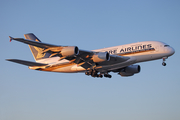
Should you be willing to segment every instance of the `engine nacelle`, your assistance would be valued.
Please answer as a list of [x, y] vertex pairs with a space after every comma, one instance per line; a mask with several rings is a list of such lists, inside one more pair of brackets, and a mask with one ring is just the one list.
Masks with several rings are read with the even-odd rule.
[[123, 70], [124, 71], [117, 73], [120, 74], [122, 76], [132, 76], [137, 73], [139, 73], [141, 68], [140, 67], [139, 65], [131, 65], [127, 67]]
[[110, 60], [110, 56], [108, 52], [100, 52], [95, 54], [94, 54], [92, 58], [93, 60], [93, 62], [97, 63], [101, 62], [108, 61]]
[[74, 55], [78, 55], [79, 54], [79, 50], [77, 46], [67, 46], [69, 47], [65, 47], [61, 50], [60, 54], [64, 57], [73, 56]]

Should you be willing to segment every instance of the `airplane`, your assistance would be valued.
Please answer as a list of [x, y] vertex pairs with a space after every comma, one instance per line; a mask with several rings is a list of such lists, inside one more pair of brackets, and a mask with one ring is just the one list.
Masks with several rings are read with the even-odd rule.
[[36, 62], [32, 62], [23, 60], [15, 59], [6, 59], [6, 60], [24, 65], [29, 66], [29, 70], [30, 69], [41, 71], [58, 72], [69, 73], [73, 73], [82, 72], [89, 76], [100, 78], [104, 77], [111, 78], [110, 72], [114, 72], [124, 77], [132, 76], [135, 74], [139, 73], [141, 69], [140, 65], [135, 64], [138, 63], [143, 62], [160, 59], [163, 59], [162, 66], [166, 66], [165, 60], [170, 56], [174, 54], [175, 50], [167, 44], [163, 42], [155, 41], [148, 41], [140, 42], [129, 44], [117, 46], [94, 50], [89, 51], [80, 49], [76, 46], [66, 46], [49, 44], [41, 42], [33, 33], [24, 34], [25, 39], [23, 38], [14, 38], [9, 35], [10, 42], [13, 40], [27, 44], [28, 44]]

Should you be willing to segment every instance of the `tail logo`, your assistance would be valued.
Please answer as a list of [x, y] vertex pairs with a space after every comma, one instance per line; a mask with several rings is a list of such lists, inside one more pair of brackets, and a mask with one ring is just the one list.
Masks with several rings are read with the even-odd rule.
[[44, 57], [46, 53], [43, 53], [44, 49], [43, 48], [35, 47], [34, 45], [34, 47], [38, 53], [36, 57], [36, 59], [39, 59]]
[[[36, 59], [39, 59], [44, 57], [46, 53], [43, 53], [44, 49], [42, 48], [41, 48], [34, 46], [34, 47], [36, 50], [38, 54], [37, 53]], [[37, 38], [35, 41], [39, 42], [39, 40]]]

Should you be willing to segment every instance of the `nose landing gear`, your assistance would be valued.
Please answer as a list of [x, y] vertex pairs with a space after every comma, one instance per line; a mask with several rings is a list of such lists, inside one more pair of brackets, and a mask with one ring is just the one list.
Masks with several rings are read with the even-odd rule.
[[166, 66], [165, 60], [169, 57], [163, 57], [163, 61], [162, 65], [165, 66]]
[[164, 62], [161, 64], [164, 66], [166, 66], [166, 63]]

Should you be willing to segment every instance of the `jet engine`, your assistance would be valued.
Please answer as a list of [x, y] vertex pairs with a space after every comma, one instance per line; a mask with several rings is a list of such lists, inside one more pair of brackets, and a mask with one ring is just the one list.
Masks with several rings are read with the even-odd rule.
[[61, 50], [60, 54], [64, 57], [73, 56], [74, 55], [78, 55], [79, 54], [79, 50], [77, 46], [67, 46], [69, 47], [65, 47]]
[[137, 73], [139, 73], [141, 68], [140, 67], [139, 65], [131, 65], [126, 67], [125, 67], [123, 71], [122, 69], [122, 71], [117, 74], [119, 74], [124, 77], [127, 76], [132, 76]]
[[110, 60], [110, 56], [108, 52], [101, 52], [94, 54], [92, 57], [93, 62], [97, 63], [101, 62], [108, 61]]

